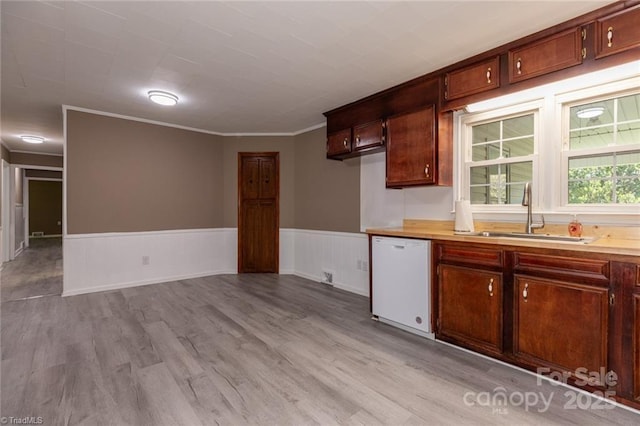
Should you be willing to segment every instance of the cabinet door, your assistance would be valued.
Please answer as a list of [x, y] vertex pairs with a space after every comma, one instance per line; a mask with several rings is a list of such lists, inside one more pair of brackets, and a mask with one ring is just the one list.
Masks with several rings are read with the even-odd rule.
[[445, 100], [451, 100], [487, 91], [496, 88], [500, 87], [499, 72], [499, 56], [495, 57], [473, 65], [457, 70], [450, 72], [445, 75]]
[[596, 58], [601, 58], [640, 46], [640, 5], [629, 9], [601, 18], [596, 21], [596, 43], [595, 50]]
[[502, 302], [503, 294], [501, 274], [477, 269], [443, 264], [439, 265], [437, 336], [474, 349], [488, 353], [498, 354], [502, 352]]
[[582, 46], [582, 31], [580, 27], [559, 33], [514, 50], [509, 51], [509, 79], [510, 83], [517, 82], [563, 69], [576, 65], [581, 64], [583, 59]]
[[332, 134], [328, 135], [327, 140], [327, 157], [332, 157], [350, 153], [351, 151], [351, 128], [345, 129]]
[[531, 277], [524, 275], [516, 275], [514, 282], [514, 355], [527, 364], [551, 369], [555, 371], [567, 372], [592, 385], [603, 385], [595, 379], [589, 379], [589, 372], [601, 373], [601, 368], [607, 369], [608, 289], [604, 288]]
[[364, 150], [370, 148], [383, 146], [384, 142], [384, 125], [382, 120], [378, 120], [360, 125], [354, 127], [354, 150]]
[[633, 354], [634, 352], [633, 368], [634, 392], [633, 396], [636, 401], [640, 401], [640, 293], [633, 294], [633, 317], [634, 323], [633, 332]]
[[399, 187], [432, 184], [436, 182], [436, 166], [435, 111], [435, 107], [432, 105], [426, 108], [413, 112], [394, 116], [387, 120], [386, 187]]

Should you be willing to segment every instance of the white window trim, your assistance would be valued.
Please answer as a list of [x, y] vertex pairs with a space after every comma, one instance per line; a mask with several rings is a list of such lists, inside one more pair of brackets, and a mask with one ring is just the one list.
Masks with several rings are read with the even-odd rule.
[[[564, 141], [557, 142], [568, 135], [568, 107], [564, 109], [564, 104], [583, 103], [602, 98], [609, 98], [640, 88], [640, 60], [635, 62], [604, 70], [522, 92], [523, 103], [519, 105], [517, 93], [509, 95], [479, 104], [489, 103], [497, 105], [495, 109], [471, 113], [459, 111], [454, 114], [456, 122], [454, 129], [454, 175], [453, 188], [454, 200], [469, 199], [469, 189], [465, 186], [468, 179], [466, 172], [466, 149], [467, 124], [508, 114], [526, 111], [525, 105], [541, 103], [539, 115], [540, 119], [536, 121], [538, 136], [534, 150], [538, 161], [532, 177], [533, 207], [535, 215], [541, 213], [552, 222], [556, 220], [564, 221], [576, 214], [594, 221], [603, 222], [636, 224], [640, 215], [640, 207], [636, 204], [591, 205], [570, 205], [566, 202], [567, 196], [568, 163], [565, 157]], [[501, 220], [520, 221], [524, 208], [518, 205], [477, 205], [472, 205], [472, 212], [478, 213], [477, 218], [483, 220], [495, 220], [498, 216]], [[620, 148], [625, 151], [635, 149], [635, 145]], [[537, 192], [539, 188], [547, 189], [542, 193]]]
[[[539, 143], [541, 128], [541, 122], [540, 118], [544, 110], [544, 100], [540, 99], [489, 111], [460, 115], [458, 121], [459, 137], [456, 145], [460, 148], [460, 152], [456, 154], [457, 166], [457, 179], [454, 183], [456, 198], [470, 200], [470, 173], [469, 164], [471, 160], [472, 147], [469, 142], [471, 138], [471, 126], [498, 120], [505, 120], [509, 118], [533, 113], [534, 119], [534, 151], [531, 155], [512, 158], [513, 162], [523, 162], [532, 161], [533, 165], [532, 186], [532, 208], [537, 210], [539, 206], [539, 193], [537, 189], [540, 179], [538, 171]], [[472, 204], [472, 211], [479, 213], [521, 213], [523, 207], [519, 204], [494, 204], [488, 205]], [[495, 163], [506, 164], [500, 160], [495, 160]]]
[[569, 151], [569, 145], [570, 107], [577, 105], [633, 94], [640, 92], [640, 77], [633, 77], [613, 82], [599, 85], [562, 94], [555, 96], [555, 110], [561, 124], [560, 131], [562, 136], [561, 147], [561, 153], [557, 167], [561, 172], [561, 190], [556, 192], [556, 201], [553, 207], [553, 211], [560, 213], [585, 214], [595, 213], [600, 214], [638, 214], [640, 210], [640, 204], [568, 204], [568, 161], [570, 157], [577, 157], [587, 155], [640, 150], [640, 144], [626, 145], [585, 150], [584, 153], [577, 151]]

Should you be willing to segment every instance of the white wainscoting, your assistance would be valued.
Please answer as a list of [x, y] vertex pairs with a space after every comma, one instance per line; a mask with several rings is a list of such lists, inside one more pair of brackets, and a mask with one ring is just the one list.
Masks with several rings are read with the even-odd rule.
[[[63, 247], [64, 276], [63, 281], [63, 296], [67, 296], [190, 278], [217, 274], [237, 272], [237, 230], [228, 228], [214, 229], [182, 230], [170, 231], [90, 234], [70, 235], [64, 236]], [[143, 256], [148, 256], [148, 265], [143, 265]]]
[[[63, 282], [63, 296], [67, 296], [157, 283], [203, 276], [237, 272], [237, 228], [232, 228], [211, 229], [68, 235], [64, 237], [63, 248], [64, 275]], [[368, 297], [368, 240], [366, 234], [293, 229], [280, 229], [280, 274], [292, 274], [320, 282], [325, 270], [333, 273], [333, 286]], [[143, 265], [143, 259], [148, 256], [148, 265]]]
[[323, 271], [333, 272], [333, 286], [339, 288], [369, 297], [368, 246], [367, 234], [320, 231], [295, 229], [294, 234], [294, 260], [295, 270], [293, 274], [320, 282], [323, 278]]

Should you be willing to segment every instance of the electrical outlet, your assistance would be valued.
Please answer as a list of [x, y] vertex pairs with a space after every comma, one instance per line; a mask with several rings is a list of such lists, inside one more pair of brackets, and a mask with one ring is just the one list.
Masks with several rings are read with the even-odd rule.
[[362, 270], [362, 263], [363, 263], [361, 259], [358, 259], [357, 262], [357, 268], [358, 270]]
[[150, 264], [150, 257], [145, 255], [146, 256], [142, 256], [142, 265], [146, 265], [145, 266]]
[[368, 261], [362, 261], [362, 270], [365, 272], [369, 271], [368, 270]]

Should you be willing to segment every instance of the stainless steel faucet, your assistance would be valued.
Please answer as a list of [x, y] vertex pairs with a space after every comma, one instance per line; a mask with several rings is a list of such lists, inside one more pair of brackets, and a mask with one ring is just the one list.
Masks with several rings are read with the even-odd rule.
[[533, 223], [532, 218], [531, 193], [531, 186], [530, 182], [526, 182], [525, 184], [522, 202], [522, 206], [527, 206], [527, 217], [525, 227], [525, 234], [532, 234], [534, 229], [542, 229], [545, 225], [544, 217], [545, 216], [541, 215], [542, 223]]

